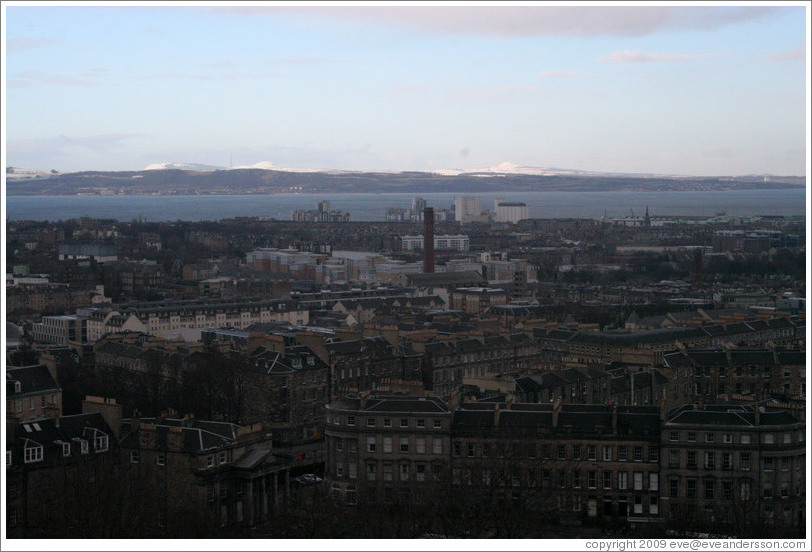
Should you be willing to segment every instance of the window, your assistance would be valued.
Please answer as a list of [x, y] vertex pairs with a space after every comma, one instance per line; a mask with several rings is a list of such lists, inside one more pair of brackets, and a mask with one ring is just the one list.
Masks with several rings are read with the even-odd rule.
[[376, 450], [376, 439], [373, 435], [372, 437], [367, 437], [367, 452], [375, 452]]
[[434, 419], [433, 422], [433, 427], [436, 429], [441, 429], [442, 427], [442, 420], [440, 419]]
[[643, 472], [634, 472], [634, 490], [643, 490]]
[[741, 452], [740, 455], [740, 468], [743, 470], [750, 470], [751, 464], [751, 454], [748, 452]]
[[24, 463], [30, 463], [42, 461], [43, 457], [43, 447], [38, 445], [32, 446], [25, 445], [24, 454]]
[[94, 448], [95, 452], [103, 452], [108, 450], [108, 436], [104, 435], [100, 435], [102, 436], [97, 436], [94, 440]]
[[408, 481], [409, 479], [409, 465], [407, 464], [401, 464], [400, 467], [400, 480], [403, 481]]
[[138, 450], [133, 450], [135, 451], [130, 451], [130, 463], [136, 464], [139, 463], [140, 459], [140, 454]]
[[425, 419], [417, 419], [416, 424], [418, 428], [425, 428]]
[[419, 481], [424, 481], [425, 479], [425, 468], [426, 468], [425, 464], [417, 464], [416, 467], [416, 480]]
[[671, 431], [669, 435], [669, 440], [672, 441], [679, 441], [679, 432], [677, 431]]
[[643, 459], [643, 447], [641, 446], [634, 446], [633, 448], [634, 460], [636, 462], [641, 462]]
[[710, 432], [708, 432], [705, 434], [705, 438], [706, 442], [711, 443], [715, 442], [715, 434]]
[[560, 444], [559, 444], [557, 448], [558, 452], [558, 459], [561, 460], [565, 460], [566, 458], [566, 445]]
[[723, 495], [725, 499], [729, 500], [733, 498], [733, 484], [731, 480], [726, 480], [722, 482], [723, 490]]
[[376, 465], [374, 464], [367, 464], [367, 471], [366, 469], [367, 476], [367, 480], [372, 481], [376, 480]]
[[781, 497], [784, 498], [788, 498], [789, 494], [789, 482], [785, 481], [781, 483]]
[[611, 452], [611, 446], [609, 445], [604, 445], [602, 448], [603, 456], [602, 454], [603, 460], [604, 461], [611, 461], [612, 457]]
[[740, 437], [740, 442], [743, 444], [750, 444], [751, 442], [751, 438], [750, 434], [742, 434]]
[[156, 456], [156, 464], [160, 466], [164, 466], [166, 462], [165, 453], [161, 452], [158, 452]]
[[348, 465], [348, 472], [349, 478], [354, 479], [358, 478], [357, 477], [357, 464], [354, 462], [350, 462]]
[[764, 470], [765, 472], [769, 472], [773, 471], [774, 462], [772, 457], [767, 457], [763, 459]]
[[658, 515], [659, 513], [659, 502], [658, 497], [654, 496], [650, 496], [650, 514], [653, 515]]
[[443, 451], [442, 440], [441, 438], [433, 438], [432, 442], [433, 452], [435, 454], [442, 454]]
[[642, 496], [638, 496], [640, 495], [634, 497], [634, 503], [633, 510], [635, 514], [642, 514], [643, 510], [642, 501]]
[[773, 444], [775, 440], [774, 438], [774, 434], [772, 433], [765, 433], [764, 436], [764, 443], [767, 444]]
[[376, 419], [374, 418], [368, 418], [367, 421], [367, 426], [370, 427], [375, 427], [376, 425]]
[[403, 453], [407, 453], [409, 450], [409, 438], [407, 437], [401, 437], [400, 440], [400, 452]]
[[63, 457], [69, 457], [71, 454], [71, 448], [70, 443], [64, 442], [60, 442], [60, 443], [62, 447], [62, 453]]
[[679, 479], [675, 478], [669, 479], [669, 496], [673, 497], [677, 497], [679, 493]]
[[727, 470], [731, 470], [732, 468], [732, 454], [730, 453], [722, 453], [722, 469]]
[[591, 488], [596, 488], [596, 472], [594, 471], [589, 471], [588, 474], [588, 487]]
[[783, 435], [783, 442], [786, 444], [791, 443], [792, 439], [792, 434], [789, 432], [785, 432]]
[[732, 434], [726, 433], [724, 434], [723, 435], [723, 441], [725, 444], [729, 444], [733, 442], [733, 438]]
[[347, 417], [347, 425], [350, 426], [355, 426], [355, 416], [350, 416], [352, 415], [348, 416]]
[[392, 420], [388, 418], [385, 418], [384, 421], [384, 427], [391, 427], [392, 425]]
[[790, 459], [789, 457], [782, 457], [781, 460], [781, 470], [784, 471], [789, 471]]
[[343, 477], [343, 462], [337, 462], [335, 466], [335, 472], [338, 477]]
[[385, 465], [384, 466], [384, 481], [392, 481], [393, 479], [393, 467], [391, 464], [387, 464]]
[[621, 445], [619, 446], [618, 447], [618, 461], [627, 461], [628, 457], [628, 447], [625, 445]]
[[628, 487], [628, 473], [626, 472], [618, 472], [618, 489], [622, 490], [626, 490]]
[[580, 471], [578, 470], [573, 470], [572, 473], [572, 484], [573, 488], [580, 488], [581, 486], [581, 482]]
[[659, 473], [655, 472], [649, 472], [649, 491], [659, 491]]
[[467, 456], [470, 457], [474, 457], [475, 455], [475, 444], [473, 443], [468, 443], [467, 446]]
[[588, 445], [588, 460], [592, 461], [596, 460], [596, 445]]
[[221, 451], [219, 454], [219, 458], [218, 463], [221, 464], [226, 463], [227, 459], [227, 452], [225, 451]]
[[392, 437], [383, 437], [383, 452], [386, 453], [392, 453]]
[[8, 450], [7, 452], [6, 450], [6, 466], [8, 467], [12, 465], [12, 451]]
[[687, 441], [690, 442], [695, 442], [696, 440], [696, 432], [688, 432], [687, 435]]
[[341, 438], [337, 438], [336, 441], [336, 450], [339, 451], [343, 451], [343, 439]]
[[696, 498], [696, 483], [697, 483], [696, 479], [686, 479], [686, 496], [689, 498]]
[[705, 455], [705, 469], [715, 469], [715, 454], [712, 452], [706, 452]]
[[400, 421], [400, 426], [401, 428], [405, 428], [408, 427], [408, 419], [406, 418], [401, 418]]
[[648, 462], [659, 462], [659, 447], [654, 446], [650, 446], [648, 449], [649, 456], [648, 460], [650, 461]]
[[773, 494], [773, 487], [771, 482], [765, 482], [763, 490], [763, 494], [764, 498], [772, 498]]
[[457, 457], [461, 455], [461, 443], [457, 442], [453, 442], [453, 455]]
[[669, 450], [669, 460], [668, 464], [669, 468], [680, 468], [680, 452], [677, 450]]
[[611, 471], [604, 471], [603, 474], [603, 488], [606, 489], [611, 489], [611, 485], [612, 473]]
[[213, 467], [214, 465], [214, 456], [212, 455], [210, 455], [206, 457], [206, 467], [209, 468]]
[[696, 468], [697, 466], [696, 453], [695, 451], [687, 451], [687, 458], [686, 467], [689, 468]]
[[416, 453], [421, 454], [425, 454], [426, 450], [426, 445], [425, 438], [421, 437], [417, 438], [416, 439]]

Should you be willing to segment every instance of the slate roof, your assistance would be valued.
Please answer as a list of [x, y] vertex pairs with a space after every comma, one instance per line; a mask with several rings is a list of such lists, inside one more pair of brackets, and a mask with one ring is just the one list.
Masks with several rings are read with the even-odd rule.
[[[6, 396], [7, 398], [58, 391], [61, 389], [45, 365], [33, 365], [24, 367], [6, 367]], [[15, 391], [15, 382], [20, 382], [20, 392]]]
[[785, 411], [761, 412], [759, 416], [759, 422], [757, 426], [754, 407], [749, 405], [716, 405], [700, 406], [688, 404], [675, 409], [670, 412], [666, 423], [671, 424], [707, 425], [755, 427], [770, 426], [779, 426], [799, 423], [792, 415]]
[[94, 438], [102, 434], [108, 437], [108, 449], [115, 447], [117, 443], [112, 429], [106, 424], [100, 412], [67, 416], [62, 416], [58, 420], [49, 418], [33, 421], [22, 422], [15, 425], [13, 429], [14, 443], [12, 453], [12, 464], [23, 464], [23, 449], [29, 442], [43, 447], [43, 461], [27, 464], [32, 468], [36, 468], [64, 462], [62, 443], [67, 443], [71, 445], [71, 458], [75, 455], [80, 453], [80, 448], [73, 439], [83, 439], [89, 442], [89, 453], [94, 453]]

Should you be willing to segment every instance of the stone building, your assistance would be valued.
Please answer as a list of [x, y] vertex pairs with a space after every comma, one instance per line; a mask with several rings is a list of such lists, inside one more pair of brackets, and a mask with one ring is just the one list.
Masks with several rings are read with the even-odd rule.
[[327, 405], [325, 476], [335, 499], [351, 506], [360, 502], [367, 504], [420, 501], [421, 491], [448, 471], [451, 428], [451, 412], [445, 402], [437, 398], [400, 395], [372, 395], [365, 393], [342, 398]]
[[754, 537], [796, 535], [803, 530], [805, 517], [805, 450], [805, 426], [786, 412], [768, 412], [760, 404], [750, 406], [686, 405], [671, 411], [662, 425], [662, 456], [663, 504], [666, 515], [694, 531], [704, 528], [729, 530], [732, 534]]

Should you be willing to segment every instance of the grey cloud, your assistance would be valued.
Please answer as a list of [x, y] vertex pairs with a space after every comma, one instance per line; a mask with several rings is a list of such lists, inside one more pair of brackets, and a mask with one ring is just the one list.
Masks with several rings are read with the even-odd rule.
[[79, 137], [72, 137], [64, 135], [48, 138], [42, 138], [19, 141], [10, 141], [8, 144], [10, 152], [29, 155], [44, 152], [51, 152], [58, 153], [71, 148], [82, 148], [97, 151], [108, 151], [121, 145], [130, 139], [145, 136], [140, 134], [111, 133], [107, 134]]
[[6, 47], [8, 52], [15, 52], [31, 50], [46, 47], [55, 42], [53, 38], [21, 37], [17, 38], [9, 38], [6, 42]]
[[544, 78], [565, 78], [579, 75], [579, 73], [569, 71], [553, 70], [547, 70], [549, 71], [544, 71], [538, 74], [539, 77]]
[[92, 86], [100, 84], [98, 77], [103, 73], [99, 70], [91, 70], [79, 75], [61, 75], [49, 74], [39, 71], [25, 71], [19, 72], [9, 77], [7, 85], [11, 87], [28, 87], [46, 85], [71, 86]]
[[505, 37], [551, 35], [596, 36], [600, 35], [621, 36], [642, 36], [662, 30], [709, 30], [777, 14], [782, 8], [751, 6], [742, 7], [600, 6], [400, 6], [369, 6], [230, 7], [216, 8], [215, 12], [235, 15], [254, 16], [262, 14], [308, 16], [329, 16], [363, 22], [402, 26], [437, 33], [458, 33]]
[[804, 44], [802, 44], [795, 49], [791, 51], [778, 53], [771, 55], [768, 59], [772, 61], [785, 61], [790, 60], [792, 61], [797, 60], [804, 61], [806, 58], [806, 48]]
[[650, 63], [667, 62], [690, 61], [710, 57], [712, 55], [704, 54], [670, 54], [648, 53], [643, 53], [639, 51], [616, 51], [607, 56], [601, 56], [596, 59], [599, 61], [613, 63]]

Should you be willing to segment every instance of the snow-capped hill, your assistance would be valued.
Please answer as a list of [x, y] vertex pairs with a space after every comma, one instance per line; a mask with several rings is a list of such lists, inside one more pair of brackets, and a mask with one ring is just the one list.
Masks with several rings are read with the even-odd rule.
[[48, 177], [57, 175], [59, 173], [42, 170], [28, 169], [13, 167], [8, 167], [5, 174], [7, 180], [23, 180]]
[[180, 170], [199, 171], [203, 172], [210, 171], [222, 170], [225, 168], [221, 167], [199, 164], [179, 163], [163, 162], [161, 163], [156, 163], [148, 165], [144, 170]]
[[582, 176], [605, 177], [626, 177], [649, 178], [653, 177], [666, 178], [672, 178], [676, 175], [645, 174], [602, 172], [567, 169], [536, 167], [523, 166], [509, 162], [504, 162], [493, 167], [463, 170], [455, 169], [430, 170], [431, 173], [449, 176], [461, 176], [459, 175], [482, 176], [523, 175], [546, 176]]
[[231, 169], [236, 170], [242, 169], [267, 170], [287, 172], [326, 172], [322, 169], [298, 168], [286, 168], [280, 167], [269, 161], [263, 161], [250, 165], [244, 165], [232, 167]]

